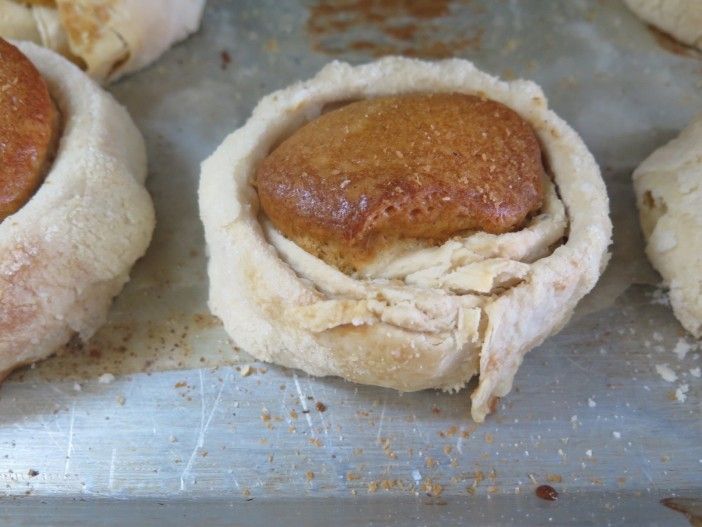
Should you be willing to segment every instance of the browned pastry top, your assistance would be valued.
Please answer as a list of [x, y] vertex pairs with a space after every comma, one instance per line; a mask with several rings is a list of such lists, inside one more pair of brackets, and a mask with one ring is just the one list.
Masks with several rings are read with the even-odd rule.
[[544, 171], [538, 139], [528, 122], [503, 104], [485, 98], [462, 94], [410, 94], [357, 101], [326, 113], [302, 127], [271, 152], [258, 167], [255, 181], [263, 211], [280, 231], [308, 251], [346, 271], [356, 270], [383, 249], [400, 240], [420, 239], [440, 243], [454, 235], [470, 231], [502, 233], [519, 228], [542, 204], [542, 178]]
[[17, 48], [0, 37], [0, 221], [17, 211], [25, 204], [40, 185], [52, 162], [59, 136], [59, 114], [51, 98], [45, 81], [29, 59], [22, 54]]

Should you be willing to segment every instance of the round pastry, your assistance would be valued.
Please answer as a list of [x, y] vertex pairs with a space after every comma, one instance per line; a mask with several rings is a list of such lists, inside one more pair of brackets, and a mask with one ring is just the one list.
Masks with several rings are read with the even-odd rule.
[[699, 278], [702, 273], [702, 116], [695, 120], [677, 137], [651, 154], [634, 172], [633, 178], [643, 233], [647, 242], [646, 253], [654, 267], [660, 272], [664, 282], [670, 289], [670, 302], [674, 313], [684, 327], [697, 338], [702, 337], [702, 283]]
[[33, 41], [60, 53], [83, 67], [91, 77], [102, 82], [113, 82], [124, 75], [138, 70], [153, 62], [168, 49], [198, 29], [206, 0], [31, 0], [0, 0], [0, 37]]
[[665, 32], [681, 42], [697, 48], [702, 49], [702, 2], [698, 0], [623, 0], [626, 4], [635, 14], [648, 23]]
[[125, 110], [75, 66], [53, 52], [28, 43], [10, 44], [0, 39], [0, 144], [0, 198], [3, 214], [0, 218], [0, 379], [16, 367], [45, 358], [75, 335], [85, 340], [103, 323], [113, 298], [128, 280], [129, 268], [147, 249], [155, 221], [151, 200], [143, 185], [146, 174], [146, 160], [143, 139]]
[[482, 72], [465, 60], [430, 62], [401, 58], [387, 58], [358, 67], [334, 61], [312, 79], [264, 97], [245, 126], [230, 135], [202, 167], [199, 200], [209, 253], [210, 306], [236, 344], [259, 359], [302, 369], [313, 375], [337, 375], [353, 381], [410, 391], [431, 388], [459, 390], [476, 374], [481, 378], [473, 397], [473, 419], [483, 421], [496, 398], [506, 394], [525, 353], [566, 324], [577, 302], [594, 286], [607, 261], [611, 232], [607, 195], [597, 165], [578, 135], [549, 109], [538, 86], [527, 81], [503, 82]]

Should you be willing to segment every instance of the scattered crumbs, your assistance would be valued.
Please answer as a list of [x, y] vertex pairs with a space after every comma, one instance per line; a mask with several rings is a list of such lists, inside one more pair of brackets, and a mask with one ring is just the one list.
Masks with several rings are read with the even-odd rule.
[[421, 489], [429, 496], [433, 497], [437, 497], [441, 495], [443, 491], [443, 487], [440, 483], [432, 481], [431, 478], [422, 484]]
[[558, 456], [565, 457], [565, 454], [563, 450], [562, 449], [558, 449], [558, 453], [560, 455]]
[[528, 474], [529, 479], [531, 480], [533, 484], [538, 485], [538, 482], [536, 478], [533, 474]]
[[451, 445], [446, 445], [443, 447], [443, 451], [446, 456], [450, 455], [453, 449]]
[[175, 383], [174, 387], [177, 388], [183, 388], [187, 386], [187, 382], [185, 381], [180, 381], [176, 383]]
[[220, 65], [222, 70], [225, 70], [227, 67], [231, 62], [231, 57], [228, 51], [223, 49], [220, 53]]
[[296, 410], [294, 409], [292, 409], [289, 414], [290, 418], [292, 419], [296, 419], [298, 418], [298, 414]]
[[427, 469], [434, 469], [438, 466], [438, 462], [434, 459], [431, 457], [427, 457], [425, 461], [425, 465]]
[[377, 481], [372, 481], [368, 483], [368, 493], [373, 493], [377, 492], [379, 486]]
[[552, 483], [561, 483], [562, 481], [562, 476], [557, 474], [550, 474], [547, 476], [547, 480]]
[[120, 394], [116, 396], [116, 401], [118, 405], [122, 406], [125, 404], [126, 400], [125, 396], [121, 394]]
[[82, 391], [82, 387], [79, 383], [75, 382], [74, 382], [73, 386], [73, 390], [77, 392], [81, 392]]
[[327, 406], [323, 403], [319, 401], [318, 401], [315, 406], [316, 410], [320, 412], [324, 412], [327, 410]]
[[597, 406], [596, 402], [591, 398], [588, 398], [588, 406], [591, 408], [593, 408]]
[[679, 402], [684, 403], [687, 398], [687, 395], [686, 395], [689, 390], [689, 385], [687, 384], [682, 384], [676, 389], [675, 393], [675, 397]]
[[314, 446], [318, 448], [320, 448], [324, 445], [323, 444], [318, 438], [311, 438], [313, 439], [309, 439], [309, 443]]
[[488, 444], [492, 444], [494, 440], [494, 438], [493, 434], [489, 433], [488, 433], [486, 434], [485, 435], [485, 442]]
[[663, 364], [657, 364], [655, 367], [657, 373], [667, 382], [674, 382], [677, 380], [677, 376], [673, 370], [669, 367], [667, 363]]
[[700, 367], [690, 368], [689, 372], [693, 377], [700, 378], [701, 376], [701, 371]]
[[654, 305], [657, 304], [667, 306], [669, 306], [669, 298], [664, 288], [658, 287], [653, 291], [650, 303]]
[[585, 453], [587, 457], [591, 458], [593, 454], [591, 449], [588, 449]]
[[346, 475], [346, 479], [349, 481], [356, 481], [360, 479], [360, 475], [358, 473], [352, 472], [348, 472]]
[[261, 412], [261, 420], [264, 422], [269, 422], [271, 419], [271, 415], [269, 411], [264, 407]]
[[621, 433], [617, 431], [613, 431], [613, 437], [616, 439], [621, 439]]
[[661, 333], [657, 331], [654, 331], [652, 335], [653, 340], [657, 342], [661, 342], [663, 341], [663, 337]]
[[177, 439], [174, 435], [170, 435], [169, 438], [169, 442], [174, 443], [178, 442], [177, 441]]
[[242, 492], [243, 496], [247, 498], [250, 497], [251, 493], [250, 489], [247, 486]]
[[692, 350], [695, 347], [691, 345], [683, 338], [679, 338], [672, 352], [677, 356], [679, 360], [684, 360], [684, 359], [688, 352]]
[[252, 374], [252, 368], [249, 366], [251, 365], [245, 365], [241, 367], [240, 372], [241, 377], [246, 377]]
[[98, 378], [98, 382], [102, 384], [108, 384], [112, 383], [115, 379], [114, 375], [110, 373], [104, 373]]
[[39, 471], [38, 471], [34, 469], [29, 469], [28, 474], [29, 477], [35, 477], [39, 475]]
[[306, 473], [306, 477], [307, 481], [312, 481], [315, 477], [315, 476], [314, 472], [310, 471], [307, 471]]

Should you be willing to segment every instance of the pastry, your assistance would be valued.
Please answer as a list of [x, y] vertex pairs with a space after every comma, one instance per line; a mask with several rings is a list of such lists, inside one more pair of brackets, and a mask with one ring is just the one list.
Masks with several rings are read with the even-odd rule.
[[674, 313], [684, 327], [697, 338], [702, 337], [702, 283], [699, 278], [702, 273], [702, 118], [697, 118], [676, 138], [654, 152], [634, 171], [633, 178], [642, 229], [646, 242], [646, 254], [653, 265], [660, 273], [664, 282], [670, 289], [670, 302]]
[[124, 75], [138, 70], [153, 62], [169, 48], [198, 29], [206, 0], [42, 0], [38, 1], [14, 0], [0, 0], [0, 37], [29, 40], [59, 52], [81, 66], [95, 79], [101, 82], [113, 82]]
[[606, 191], [596, 163], [577, 134], [550, 110], [539, 87], [528, 81], [503, 82], [480, 71], [464, 59], [432, 62], [390, 57], [358, 67], [334, 61], [312, 79], [264, 97], [245, 126], [231, 134], [202, 166], [199, 200], [209, 254], [210, 306], [236, 344], [257, 358], [300, 369], [314, 375], [337, 375], [353, 381], [410, 391], [432, 388], [459, 390], [476, 374], [481, 380], [472, 397], [472, 416], [482, 422], [496, 399], [508, 393], [523, 355], [565, 324], [579, 300], [594, 286], [607, 261], [611, 232]]
[[697, 48], [702, 49], [702, 2], [695, 0], [623, 0], [626, 4], [635, 14], [648, 23], [663, 31], [683, 43]]
[[19, 366], [45, 358], [76, 335], [85, 341], [103, 323], [112, 300], [127, 280], [130, 267], [146, 251], [154, 225], [154, 213], [150, 198], [143, 185], [146, 174], [146, 161], [143, 140], [126, 111], [73, 64], [51, 51], [27, 42], [13, 44], [0, 39], [0, 141], [5, 147], [0, 152], [0, 338], [0, 379]]

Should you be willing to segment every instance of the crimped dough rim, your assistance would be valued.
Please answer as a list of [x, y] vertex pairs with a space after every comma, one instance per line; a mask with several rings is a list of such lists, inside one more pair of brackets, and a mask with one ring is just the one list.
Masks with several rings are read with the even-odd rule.
[[[607, 193], [596, 163], [578, 135], [549, 109], [543, 94], [536, 84], [525, 81], [503, 82], [476, 69], [471, 62], [457, 59], [435, 62], [392, 57], [357, 67], [334, 61], [312, 79], [264, 97], [247, 123], [225, 140], [201, 168], [200, 206], [209, 252], [210, 306], [235, 342], [257, 358], [303, 369], [313, 375], [338, 375], [357, 382], [386, 386], [408, 391], [429, 388], [458, 389], [479, 372], [481, 381], [473, 396], [473, 418], [482, 422], [495, 396], [505, 396], [524, 354], [566, 323], [578, 301], [593, 287], [607, 262], [611, 231]], [[314, 278], [287, 264], [278, 251], [286, 241], [269, 239], [272, 231], [259, 221], [257, 195], [249, 183], [257, 164], [278, 140], [316, 115], [324, 105], [339, 101], [417, 91], [452, 91], [484, 95], [513, 108], [531, 123], [538, 134], [569, 219], [568, 241], [530, 264], [520, 283], [477, 307], [473, 299], [437, 295], [431, 288], [386, 287], [392, 298], [366, 298], [370, 310], [358, 310], [356, 284], [339, 276], [337, 270], [317, 260], [314, 276], [339, 290], [321, 291]], [[421, 319], [422, 331], [397, 326], [390, 318], [407, 316], [407, 310], [389, 315], [374, 300], [413, 308]], [[329, 328], [329, 316], [348, 322]]]
[[87, 340], [104, 321], [111, 301], [128, 279], [128, 271], [148, 246], [155, 222], [152, 201], [143, 185], [146, 174], [146, 153], [141, 135], [124, 109], [74, 65], [53, 52], [28, 42], [13, 42], [34, 64], [46, 80], [51, 94], [62, 115], [62, 135], [54, 162], [42, 185], [21, 209], [0, 223], [0, 378], [16, 366], [43, 359], [76, 334]]

